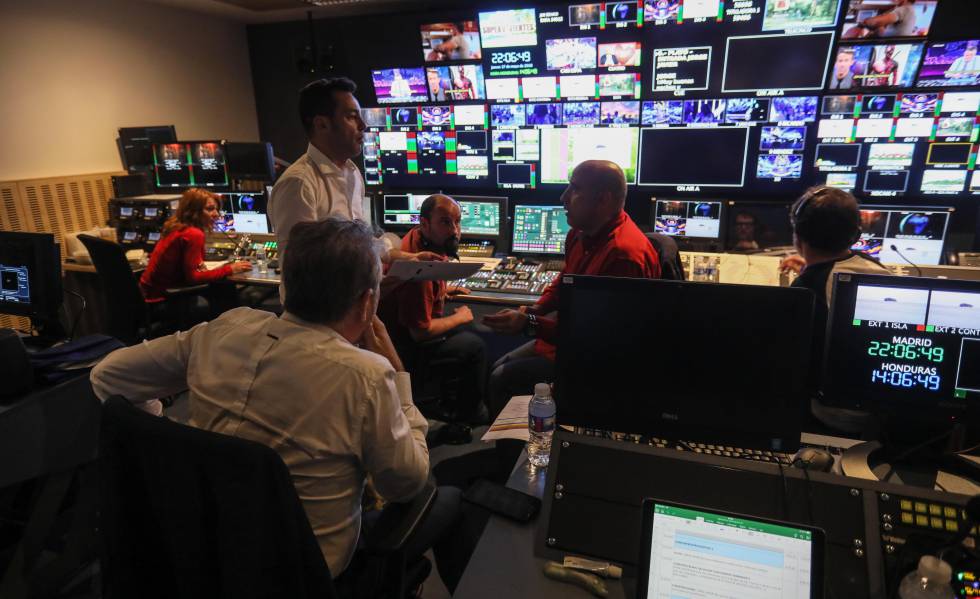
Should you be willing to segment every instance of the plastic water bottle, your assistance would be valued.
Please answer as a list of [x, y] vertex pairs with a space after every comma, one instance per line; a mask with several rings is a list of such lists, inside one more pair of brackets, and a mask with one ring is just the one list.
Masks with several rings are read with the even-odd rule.
[[260, 243], [256, 250], [256, 263], [257, 269], [259, 274], [266, 274], [268, 271], [268, 266], [266, 251], [265, 246]]
[[528, 412], [529, 439], [527, 449], [530, 463], [537, 467], [547, 467], [549, 462], [552, 439], [556, 424], [556, 406], [551, 394], [550, 386], [546, 383], [535, 384], [534, 395], [529, 403]]
[[952, 571], [950, 564], [933, 556], [926, 555], [921, 557], [917, 570], [911, 572], [905, 576], [901, 582], [898, 592], [899, 599], [953, 599], [955, 595], [950, 583]]

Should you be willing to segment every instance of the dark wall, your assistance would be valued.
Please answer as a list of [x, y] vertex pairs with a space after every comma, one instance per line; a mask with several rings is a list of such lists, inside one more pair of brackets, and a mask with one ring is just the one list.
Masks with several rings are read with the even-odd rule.
[[[248, 26], [248, 39], [261, 140], [273, 143], [276, 156], [291, 162], [305, 152], [307, 142], [298, 117], [298, 90], [307, 83], [320, 77], [344, 75], [355, 81], [359, 89], [358, 96], [365, 107], [375, 105], [371, 69], [421, 65], [419, 23], [472, 19], [478, 10], [555, 4], [537, 0], [506, 3], [492, 0], [469, 5], [468, 9], [448, 9], [423, 4], [417, 11], [339, 18]], [[974, 2], [964, 0], [940, 0], [930, 34], [930, 40], [976, 39], [977, 35]], [[952, 246], [960, 250], [978, 248], [977, 229], [980, 224], [977, 197], [951, 200], [928, 200], [933, 205], [954, 206], [958, 209], [950, 230]], [[489, 185], [486, 190], [443, 190], [470, 195], [507, 195], [512, 203], [556, 204], [561, 189], [501, 190]], [[634, 186], [629, 191], [627, 211], [642, 227], [648, 223], [651, 192]], [[877, 204], [922, 205], [922, 198], [878, 198]], [[791, 202], [795, 197], [761, 199]]]

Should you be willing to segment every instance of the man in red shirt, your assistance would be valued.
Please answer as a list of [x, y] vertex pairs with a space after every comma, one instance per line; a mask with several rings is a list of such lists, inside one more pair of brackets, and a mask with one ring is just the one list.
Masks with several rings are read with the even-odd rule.
[[[426, 365], [444, 358], [453, 358], [461, 367], [453, 369], [461, 378], [455, 405], [446, 407], [453, 420], [478, 421], [484, 392], [486, 371], [486, 345], [480, 337], [463, 328], [474, 320], [471, 310], [466, 306], [457, 307], [451, 315], [445, 315], [446, 296], [469, 293], [465, 288], [448, 288], [446, 281], [407, 282], [382, 299], [378, 311], [379, 316], [388, 328], [392, 339], [415, 382], [423, 383], [420, 371]], [[455, 257], [460, 239], [461, 210], [458, 204], [448, 196], [436, 194], [428, 197], [420, 207], [420, 224], [411, 230], [402, 241], [401, 251], [414, 253], [429, 251], [439, 255]]]
[[[589, 160], [578, 165], [571, 175], [569, 184], [561, 198], [570, 228], [565, 245], [565, 267], [561, 274], [584, 274], [588, 275], [645, 278], [659, 278], [661, 274], [658, 253], [624, 210], [626, 195], [626, 179], [620, 167], [613, 162], [601, 160]], [[513, 395], [528, 394], [536, 383], [553, 380], [557, 319], [544, 316], [558, 310], [561, 275], [545, 291], [534, 306], [517, 310], [506, 309], [485, 317], [482, 322], [498, 333], [516, 334], [521, 332], [536, 339], [507, 354], [497, 361], [490, 376], [489, 410], [492, 416], [496, 415]]]

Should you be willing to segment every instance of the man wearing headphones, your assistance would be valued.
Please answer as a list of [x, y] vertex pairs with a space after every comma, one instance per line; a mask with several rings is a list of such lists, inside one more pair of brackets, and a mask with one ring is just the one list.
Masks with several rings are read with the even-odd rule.
[[787, 268], [802, 266], [800, 273], [791, 286], [810, 289], [816, 296], [814, 311], [813, 354], [810, 382], [814, 389], [819, 384], [820, 368], [825, 338], [825, 333], [835, 274], [840, 272], [851, 273], [890, 274], [888, 270], [876, 260], [861, 252], [852, 251], [851, 246], [861, 237], [861, 219], [859, 207], [853, 195], [841, 189], [824, 186], [817, 186], [809, 189], [793, 204], [791, 212], [794, 245], [799, 254], [784, 261], [783, 266]]

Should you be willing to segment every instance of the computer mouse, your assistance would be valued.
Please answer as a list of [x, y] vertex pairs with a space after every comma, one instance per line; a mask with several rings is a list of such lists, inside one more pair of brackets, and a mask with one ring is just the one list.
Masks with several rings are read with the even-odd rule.
[[827, 451], [822, 449], [811, 447], [803, 447], [793, 456], [792, 465], [800, 468], [825, 472], [829, 472], [832, 468], [834, 464], [834, 457]]

